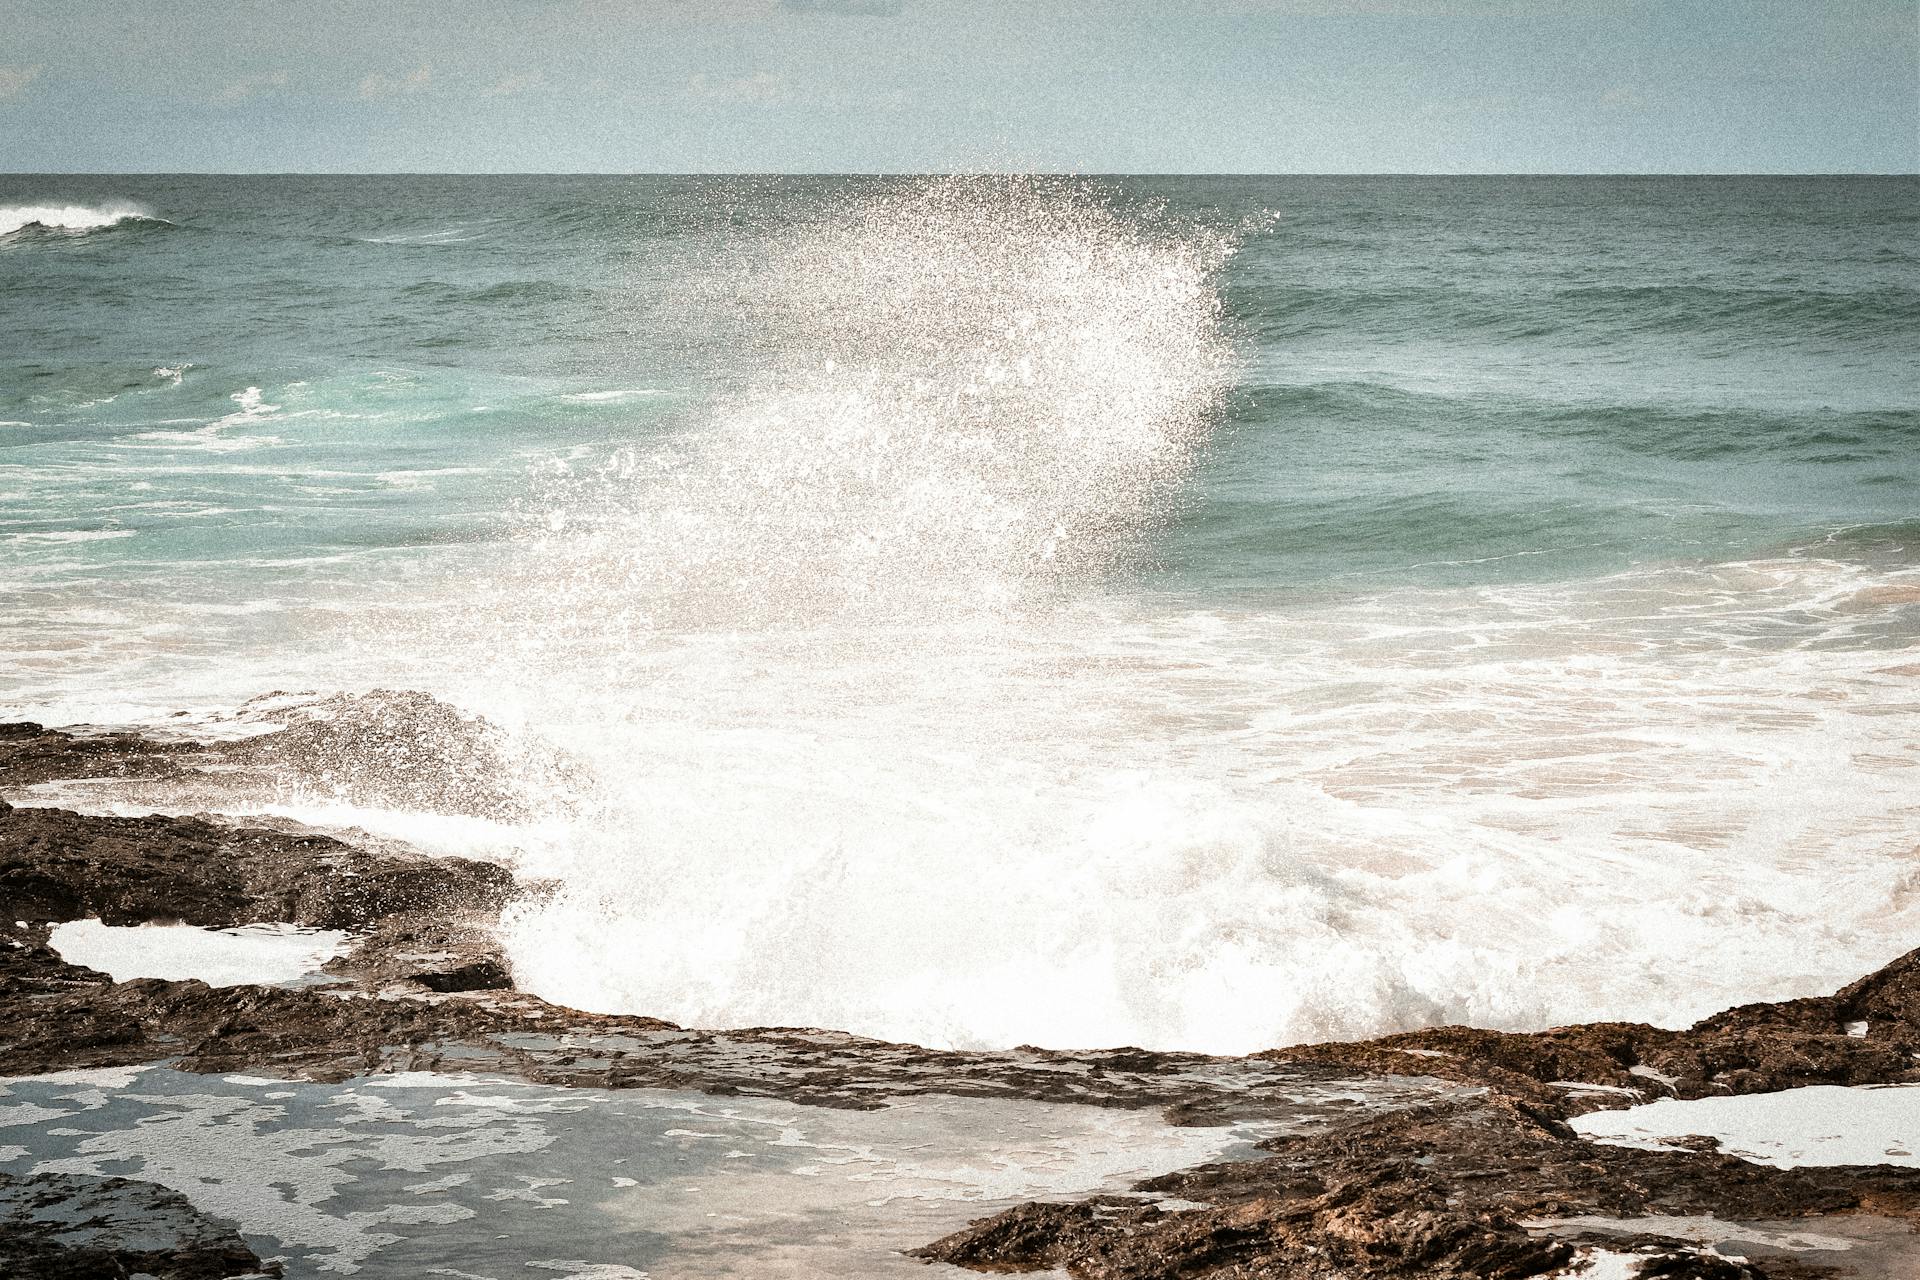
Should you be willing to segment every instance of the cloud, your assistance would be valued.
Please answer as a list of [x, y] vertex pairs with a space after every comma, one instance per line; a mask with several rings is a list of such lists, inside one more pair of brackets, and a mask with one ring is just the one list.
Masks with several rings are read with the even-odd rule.
[[366, 101], [399, 95], [412, 95], [428, 91], [433, 85], [433, 73], [430, 65], [423, 62], [418, 68], [403, 77], [394, 77], [379, 73], [371, 73], [362, 78], [358, 85], [358, 96]]
[[537, 91], [547, 86], [543, 72], [537, 71], [508, 74], [502, 78], [484, 92], [488, 97], [510, 96]]
[[762, 70], [738, 78], [716, 77], [698, 72], [688, 78], [687, 91], [690, 97], [713, 103], [771, 103], [792, 97], [789, 84], [777, 74]]
[[0, 66], [0, 100], [16, 99], [23, 96], [27, 90], [39, 77], [44, 69], [44, 64], [35, 64], [28, 66]]
[[287, 87], [290, 78], [286, 71], [280, 70], [247, 76], [229, 83], [213, 97], [216, 102], [227, 104], [238, 103], [252, 97]]
[[899, 15], [904, 7], [904, 0], [781, 0], [782, 7], [790, 11], [804, 13], [818, 13], [855, 16], [890, 17]]

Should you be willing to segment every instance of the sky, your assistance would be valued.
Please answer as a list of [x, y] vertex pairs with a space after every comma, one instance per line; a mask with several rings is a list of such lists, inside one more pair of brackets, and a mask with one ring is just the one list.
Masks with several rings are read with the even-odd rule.
[[305, 0], [0, 0], [0, 172], [836, 172], [1028, 169], [1076, 172], [1914, 172], [1920, 168], [1920, 0]]

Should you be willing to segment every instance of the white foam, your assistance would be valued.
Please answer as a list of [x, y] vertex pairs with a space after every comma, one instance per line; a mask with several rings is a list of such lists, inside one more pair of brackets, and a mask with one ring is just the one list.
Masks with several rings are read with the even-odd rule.
[[61, 530], [18, 533], [5, 535], [4, 542], [15, 545], [44, 544], [66, 544], [116, 540], [137, 536], [137, 531], [126, 529], [101, 529], [97, 530]]
[[174, 980], [197, 979], [214, 986], [285, 982], [310, 974], [342, 951], [346, 937], [343, 932], [303, 929], [286, 925], [255, 925], [227, 930], [210, 930], [187, 925], [112, 927], [93, 919], [55, 924], [49, 941], [66, 961], [108, 973], [117, 982], [141, 977]]
[[1628, 1109], [1588, 1113], [1569, 1122], [1583, 1136], [1610, 1145], [1660, 1149], [1679, 1136], [1702, 1135], [1718, 1138], [1722, 1151], [1756, 1163], [1782, 1168], [1837, 1165], [1892, 1165], [1920, 1168], [1920, 1085], [1875, 1087], [1810, 1086], [1774, 1093], [1689, 1100], [1665, 1099]]
[[467, 226], [463, 225], [450, 228], [419, 232], [375, 237], [359, 237], [362, 243], [380, 244], [434, 246], [467, 243], [481, 238], [481, 234]]
[[161, 221], [142, 207], [125, 203], [112, 203], [100, 206], [70, 205], [24, 205], [0, 206], [0, 236], [8, 235], [30, 226], [81, 232], [109, 227], [128, 220]]
[[[809, 1024], [944, 1045], [1141, 1044], [1232, 1052], [1444, 1022], [1523, 1028], [1610, 1017], [1683, 1025], [1733, 1002], [1824, 993], [1899, 954], [1920, 924], [1911, 884], [1910, 686], [1883, 649], [1847, 646], [1844, 631], [1876, 616], [1856, 600], [1873, 582], [1844, 564], [1655, 573], [1574, 586], [1406, 593], [1283, 613], [1153, 612], [1098, 605], [948, 627], [745, 631], [615, 645], [529, 684], [546, 702], [527, 717], [594, 762], [600, 809], [527, 869], [567, 888], [510, 916], [505, 933], [522, 983], [560, 1002], [710, 1025]], [[1783, 586], [1809, 601], [1797, 623]]]
[[631, 399], [671, 395], [667, 390], [655, 388], [628, 388], [591, 392], [561, 394], [560, 399], [573, 403], [618, 403]]
[[145, 1072], [156, 1069], [151, 1063], [131, 1066], [117, 1067], [83, 1068], [28, 1075], [0, 1077], [0, 1096], [5, 1096], [11, 1084], [51, 1084], [66, 1088], [77, 1087], [84, 1095], [98, 1091], [125, 1089]]
[[[227, 433], [232, 429], [280, 419], [282, 406], [266, 403], [262, 388], [250, 386], [230, 395], [229, 399], [237, 405], [235, 411], [189, 431], [149, 431], [136, 433], [131, 439], [115, 442], [115, 448], [151, 448], [133, 442], [158, 442], [167, 447], [226, 453], [251, 450], [264, 446], [283, 443], [281, 437]], [[333, 416], [313, 411], [285, 416], [290, 417]]]
[[1632, 1280], [1640, 1274], [1645, 1259], [1639, 1256], [1603, 1249], [1587, 1248], [1582, 1250], [1568, 1267], [1549, 1276], [1544, 1280]]

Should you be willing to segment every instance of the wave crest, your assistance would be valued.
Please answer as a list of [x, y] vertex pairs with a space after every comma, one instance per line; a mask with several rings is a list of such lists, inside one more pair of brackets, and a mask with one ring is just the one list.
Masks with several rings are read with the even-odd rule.
[[31, 227], [79, 233], [102, 229], [128, 221], [163, 222], [150, 212], [133, 204], [116, 202], [98, 206], [74, 205], [32, 205], [0, 206], [0, 236], [6, 236]]

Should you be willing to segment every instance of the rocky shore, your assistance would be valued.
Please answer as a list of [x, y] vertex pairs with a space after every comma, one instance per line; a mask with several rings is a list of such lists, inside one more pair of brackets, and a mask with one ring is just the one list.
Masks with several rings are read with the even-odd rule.
[[[1289, 1277], [1306, 1280], [1574, 1275], [1596, 1248], [1632, 1257], [1638, 1276], [1718, 1280], [1919, 1274], [1920, 1169], [1882, 1165], [1776, 1169], [1720, 1152], [1708, 1138], [1647, 1150], [1594, 1144], [1568, 1125], [1578, 1115], [1652, 1100], [1760, 1094], [1809, 1086], [1920, 1083], [1920, 952], [1909, 953], [1831, 996], [1733, 1008], [1682, 1031], [1611, 1022], [1520, 1034], [1452, 1027], [1231, 1058], [1140, 1051], [947, 1053], [816, 1029], [692, 1030], [652, 1018], [583, 1014], [518, 991], [488, 923], [523, 887], [502, 866], [258, 821], [84, 813], [85, 785], [110, 782], [121, 796], [210, 794], [250, 777], [307, 781], [456, 813], [512, 813], [517, 799], [494, 784], [506, 746], [485, 724], [424, 701], [401, 732], [384, 709], [349, 700], [222, 743], [0, 725], [0, 1076], [164, 1062], [180, 1070], [323, 1081], [394, 1071], [475, 1071], [544, 1085], [688, 1089], [866, 1111], [915, 1095], [1019, 1099], [1158, 1112], [1176, 1126], [1285, 1117], [1262, 1158], [1195, 1167], [1142, 1186], [1155, 1195], [1020, 1204], [923, 1247], [923, 1257], [991, 1273], [1062, 1269], [1088, 1280]], [[0, 1275], [11, 1277], [159, 1276], [166, 1280], [273, 1273], [226, 1224], [204, 1218], [185, 1196], [135, 1179], [0, 1175]], [[94, 917], [108, 924], [187, 923], [216, 929], [271, 921], [351, 931], [354, 943], [313, 982], [275, 986], [112, 978], [64, 960], [48, 942], [54, 925]], [[1783, 1223], [1872, 1244], [1845, 1251], [1743, 1247], [1737, 1262], [1702, 1245], [1701, 1219], [1778, 1231]], [[513, 767], [564, 770], [564, 760], [517, 761]], [[1330, 1085], [1365, 1085], [1366, 1105]]]

